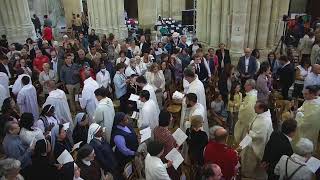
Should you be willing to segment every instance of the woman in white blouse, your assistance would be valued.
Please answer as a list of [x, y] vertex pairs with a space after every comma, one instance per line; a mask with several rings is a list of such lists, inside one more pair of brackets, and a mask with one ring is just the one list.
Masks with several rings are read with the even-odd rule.
[[154, 88], [156, 95], [158, 103], [160, 109], [162, 109], [163, 101], [163, 93], [165, 90], [165, 78], [162, 70], [160, 70], [159, 65], [155, 63], [153, 63], [150, 67], [149, 71], [147, 72], [146, 73], [146, 79], [149, 84]]
[[139, 76], [141, 75], [141, 71], [140, 69], [136, 64], [136, 60], [137, 59], [134, 58], [130, 59], [130, 64], [127, 68], [126, 66], [125, 73], [125, 74], [128, 78], [129, 77], [133, 74], [135, 74]]
[[126, 58], [126, 52], [124, 51], [120, 51], [119, 55], [120, 57], [116, 60], [116, 64], [123, 63], [127, 66], [129, 65], [130, 60], [127, 56]]
[[49, 81], [53, 81], [57, 82], [58, 80], [58, 78], [55, 72], [53, 71], [55, 70], [50, 69], [50, 65], [48, 63], [44, 63], [43, 66], [43, 70], [39, 75], [39, 82], [42, 86], [43, 88], [43, 92], [45, 96], [45, 98], [48, 97], [49, 92], [48, 91], [48, 83]]
[[298, 98], [303, 98], [303, 93], [302, 93], [304, 86], [304, 81], [307, 76], [311, 71], [312, 65], [311, 67], [311, 62], [309, 57], [303, 56], [301, 60], [300, 65], [299, 64], [296, 68], [295, 74], [296, 72], [295, 78], [294, 89], [293, 93], [293, 97]]
[[130, 43], [130, 44], [128, 48], [133, 54], [133, 56], [140, 56], [141, 55], [141, 51], [139, 47], [139, 46], [136, 45], [134, 40], [133, 39]]

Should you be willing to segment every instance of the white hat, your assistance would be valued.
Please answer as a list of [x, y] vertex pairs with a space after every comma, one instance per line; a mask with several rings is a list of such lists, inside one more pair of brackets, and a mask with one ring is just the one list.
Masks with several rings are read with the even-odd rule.
[[178, 32], [174, 32], [172, 35], [173, 38], [179, 37], [180, 34]]

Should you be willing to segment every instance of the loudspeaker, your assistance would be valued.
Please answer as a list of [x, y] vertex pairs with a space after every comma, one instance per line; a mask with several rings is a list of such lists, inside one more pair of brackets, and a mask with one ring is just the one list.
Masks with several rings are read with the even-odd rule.
[[195, 10], [193, 9], [189, 10], [186, 10], [182, 11], [182, 25], [194, 25], [194, 16]]

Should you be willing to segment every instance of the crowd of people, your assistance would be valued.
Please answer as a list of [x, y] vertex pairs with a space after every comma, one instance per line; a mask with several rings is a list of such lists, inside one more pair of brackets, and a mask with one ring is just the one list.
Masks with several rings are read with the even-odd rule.
[[[0, 137], [1, 145], [0, 176], [4, 179], [51, 180], [66, 179], [87, 180], [141, 178], [149, 180], [164, 179], [179, 179], [183, 177], [190, 179], [230, 180], [238, 178], [247, 179], [309, 179], [318, 174], [306, 165], [316, 152], [320, 126], [319, 122], [320, 108], [320, 64], [319, 37], [313, 35], [320, 31], [320, 26], [313, 31], [307, 30], [299, 45], [300, 59], [297, 65], [290, 56], [280, 55], [275, 52], [270, 52], [264, 61], [257, 49], [244, 48], [244, 55], [238, 61], [236, 66], [232, 64], [230, 53], [225, 44], [221, 43], [218, 49], [209, 48], [206, 52], [196, 37], [192, 39], [192, 44], [187, 44], [187, 36], [176, 32], [162, 37], [160, 41], [152, 41], [149, 34], [131, 35], [125, 39], [117, 39], [113, 34], [98, 36], [92, 28], [88, 34], [83, 26], [80, 15], [74, 15], [73, 26], [75, 37], [64, 36], [60, 42], [53, 38], [50, 19], [46, 16], [43, 30], [39, 19], [34, 15], [35, 29], [42, 34], [42, 39], [35, 40], [28, 38], [24, 44], [8, 43], [6, 36], [2, 34], [0, 61]], [[174, 149], [181, 153], [185, 160], [178, 168], [165, 156]], [[176, 128], [180, 128], [188, 137], [184, 143], [178, 144], [172, 133]], [[151, 137], [142, 143], [139, 131], [151, 128]], [[172, 104], [178, 105], [181, 109], [178, 116], [169, 110]], [[173, 95], [177, 92], [182, 93], [182, 97]], [[250, 143], [243, 145], [248, 138]]]

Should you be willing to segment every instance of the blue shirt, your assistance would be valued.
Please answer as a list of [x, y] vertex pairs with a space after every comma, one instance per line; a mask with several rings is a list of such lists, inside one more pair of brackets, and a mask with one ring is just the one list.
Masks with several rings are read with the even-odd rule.
[[[115, 145], [116, 145], [119, 151], [125, 155], [129, 156], [133, 156], [135, 153], [135, 152], [129, 149], [126, 145], [125, 139], [124, 137], [120, 135], [116, 135], [114, 138]], [[128, 127], [126, 125], [125, 127], [117, 125], [117, 128], [122, 130], [128, 133], [132, 133]]]
[[126, 80], [126, 76], [123, 74], [119, 74], [121, 73], [117, 72], [114, 77], [115, 92], [117, 100], [118, 99], [122, 97], [122, 96], [126, 94], [127, 90]]

